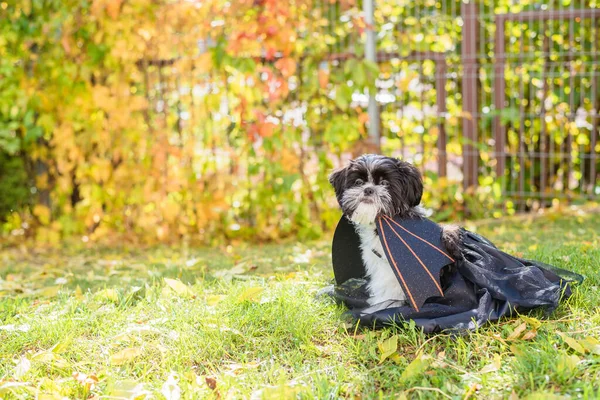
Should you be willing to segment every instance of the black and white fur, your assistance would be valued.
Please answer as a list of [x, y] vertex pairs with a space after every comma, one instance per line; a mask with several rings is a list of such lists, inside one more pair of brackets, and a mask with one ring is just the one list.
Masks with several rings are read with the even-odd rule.
[[[419, 206], [423, 191], [423, 185], [420, 173], [412, 164], [394, 158], [378, 155], [368, 154], [353, 160], [346, 166], [336, 170], [330, 175], [329, 180], [334, 188], [338, 202], [345, 216], [352, 221], [360, 238], [362, 256], [369, 282], [367, 287], [370, 295], [369, 302], [372, 306], [389, 300], [406, 302], [406, 297], [385, 255], [375, 228], [376, 216], [385, 215], [392, 217], [413, 218], [424, 216], [422, 210]], [[456, 225], [443, 226], [442, 239], [447, 251], [456, 259], [460, 258], [461, 231]]]

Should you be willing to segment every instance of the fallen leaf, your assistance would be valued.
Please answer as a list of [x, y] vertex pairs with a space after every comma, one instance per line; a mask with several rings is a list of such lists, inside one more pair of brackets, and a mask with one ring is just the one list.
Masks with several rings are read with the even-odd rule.
[[57, 343], [49, 349], [47, 350], [57, 354], [62, 353], [68, 349], [71, 343], [71, 337], [67, 337], [62, 341]]
[[16, 394], [17, 390], [15, 389], [34, 389], [29, 382], [14, 382], [9, 381], [5, 382], [0, 382], [0, 394], [11, 393]]
[[579, 357], [575, 355], [570, 355], [562, 354], [558, 357], [556, 365], [557, 367], [557, 372], [562, 373], [567, 372], [571, 373], [576, 369], [577, 365], [580, 361]]
[[398, 335], [394, 335], [389, 338], [377, 343], [378, 347], [381, 354], [379, 363], [380, 364], [397, 351], [398, 341]]
[[510, 345], [510, 349], [512, 353], [518, 356], [522, 356], [523, 355], [523, 351], [515, 345], [513, 344], [514, 345]]
[[585, 350], [593, 354], [600, 355], [600, 341], [597, 339], [593, 337], [586, 337], [580, 340], [579, 341], [579, 342]]
[[215, 378], [214, 377], [206, 376], [205, 379], [205, 381], [208, 387], [213, 391], [217, 389], [217, 382]]
[[163, 385], [161, 389], [161, 393], [165, 396], [166, 400], [179, 400], [181, 397], [181, 390], [178, 384], [178, 379], [176, 375], [172, 373], [167, 380]]
[[116, 365], [122, 365], [128, 362], [141, 355], [142, 353], [141, 349], [137, 348], [126, 348], [114, 354], [110, 357], [111, 364]]
[[581, 354], [585, 354], [585, 350], [583, 346], [576, 340], [570, 337], [563, 333], [559, 332], [558, 331], [558, 335], [568, 344], [568, 346], [577, 352]]
[[494, 356], [494, 361], [491, 363], [483, 367], [480, 371], [480, 373], [484, 373], [483, 374], [500, 370], [501, 366], [501, 356], [497, 354], [495, 355]]
[[34, 361], [41, 362], [50, 364], [59, 368], [64, 368], [68, 366], [68, 363], [61, 357], [57, 354], [51, 351], [42, 351], [33, 355], [30, 360]]
[[31, 328], [29, 324], [24, 324], [20, 325], [8, 324], [10, 325], [6, 325], [0, 326], [0, 330], [11, 331], [13, 331], [28, 332]]
[[165, 283], [179, 295], [184, 296], [191, 297], [195, 297], [195, 295], [191, 289], [190, 290], [189, 286], [178, 280], [166, 278], [164, 278]]
[[35, 398], [38, 400], [64, 400], [65, 398], [61, 394], [57, 393], [39, 393], [39, 395]]
[[21, 357], [18, 362], [15, 368], [13, 375], [15, 379], [19, 380], [30, 370], [31, 366], [31, 362], [25, 357]]
[[96, 292], [95, 297], [102, 300], [107, 300], [111, 302], [118, 303], [119, 301], [119, 294], [117, 290], [115, 289], [105, 289], [98, 292]]
[[44, 297], [55, 297], [59, 292], [61, 288], [61, 286], [51, 286], [40, 289], [35, 293], [38, 295]]
[[530, 325], [535, 329], [539, 329], [540, 328], [542, 324], [539, 320], [535, 318], [522, 315], [519, 318]]
[[108, 389], [106, 394], [110, 395], [111, 398], [130, 399], [142, 399], [146, 397], [150, 392], [144, 389], [144, 385], [145, 384], [130, 380], [122, 381], [115, 382], [109, 385]]
[[407, 381], [419, 376], [427, 370], [433, 361], [433, 359], [431, 356], [420, 354], [409, 364], [403, 372], [400, 379], [402, 381]]
[[522, 323], [514, 329], [514, 330], [507, 338], [507, 340], [513, 340], [518, 339], [521, 334], [526, 330], [527, 326], [528, 325], [524, 322]]
[[206, 302], [209, 306], [213, 306], [217, 304], [227, 297], [228, 296], [222, 295], [211, 295], [206, 297]]
[[256, 301], [260, 296], [260, 295], [264, 290], [264, 288], [260, 287], [251, 287], [246, 289], [242, 292], [238, 298], [239, 303], [240, 302], [247, 301]]
[[536, 337], [537, 335], [537, 330], [534, 329], [527, 332], [523, 335], [521, 339], [524, 340], [530, 340]]
[[94, 388], [99, 381], [99, 379], [94, 375], [89, 375], [82, 373], [78, 372], [74, 372], [72, 375], [74, 379], [85, 387], [87, 391], [89, 391]]

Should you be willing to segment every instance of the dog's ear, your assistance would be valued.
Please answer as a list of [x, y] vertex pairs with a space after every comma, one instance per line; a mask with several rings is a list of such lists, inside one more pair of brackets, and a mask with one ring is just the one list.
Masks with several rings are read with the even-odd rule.
[[396, 160], [396, 164], [400, 174], [404, 191], [404, 195], [406, 200], [411, 207], [415, 207], [420, 204], [423, 192], [423, 184], [421, 175], [418, 169], [413, 165], [407, 162], [400, 160]]
[[347, 172], [346, 167], [342, 167], [335, 170], [329, 175], [329, 181], [335, 190], [336, 196], [339, 200], [344, 190], [346, 182], [346, 178]]

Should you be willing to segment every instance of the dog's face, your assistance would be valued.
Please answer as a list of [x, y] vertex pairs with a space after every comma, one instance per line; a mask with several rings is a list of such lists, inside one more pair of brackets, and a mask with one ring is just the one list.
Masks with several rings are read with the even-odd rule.
[[419, 171], [411, 164], [397, 159], [378, 155], [364, 155], [352, 161], [346, 166], [335, 171], [330, 175], [329, 180], [335, 190], [337, 199], [344, 214], [356, 223], [368, 225], [374, 223], [377, 216], [386, 215], [391, 217], [404, 214], [420, 203], [423, 190], [423, 185]]

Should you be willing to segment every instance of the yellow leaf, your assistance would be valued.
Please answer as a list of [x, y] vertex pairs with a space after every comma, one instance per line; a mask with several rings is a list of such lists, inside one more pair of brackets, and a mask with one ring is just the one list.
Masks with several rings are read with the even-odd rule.
[[49, 351], [56, 354], [62, 353], [69, 348], [69, 347], [71, 343], [71, 339], [72, 338], [68, 337], [66, 339], [61, 342], [57, 343], [48, 350]]
[[113, 289], [105, 289], [96, 293], [95, 296], [103, 300], [107, 300], [115, 303], [119, 302], [119, 294], [117, 290]]
[[593, 354], [600, 355], [600, 341], [597, 339], [593, 337], [587, 337], [580, 340], [579, 341], [579, 342], [583, 347], [587, 351]]
[[526, 330], [527, 326], [528, 325], [524, 322], [515, 328], [515, 329], [507, 338], [507, 340], [513, 340], [518, 339], [521, 334]]
[[81, 288], [78, 284], [77, 286], [74, 293], [75, 297], [79, 300], [83, 299], [83, 293]]
[[485, 366], [481, 369], [480, 373], [484, 373], [483, 374], [500, 370], [501, 366], [501, 356], [497, 354], [495, 355], [494, 356], [494, 361], [491, 363]]
[[14, 374], [14, 378], [18, 380], [22, 380], [20, 379], [30, 370], [31, 366], [31, 362], [25, 357], [20, 357], [19, 361], [15, 367]]
[[40, 393], [36, 398], [39, 400], [63, 400], [64, 398], [63, 396], [58, 393]]
[[511, 352], [517, 356], [521, 356], [523, 355], [523, 351], [515, 345], [514, 344], [510, 346], [510, 348]]
[[559, 332], [558, 333], [558, 334], [568, 345], [570, 347], [577, 352], [583, 354], [585, 353], [585, 350], [583, 346], [576, 340], [570, 337], [563, 333]]
[[114, 354], [110, 357], [111, 364], [116, 365], [122, 365], [128, 362], [141, 355], [142, 353], [141, 349], [137, 348], [126, 348]]
[[521, 314], [520, 319], [523, 321], [527, 323], [533, 327], [534, 329], [538, 329], [543, 324], [538, 319], [531, 317], [529, 317], [522, 315]]
[[580, 360], [579, 356], [573, 355], [569, 355], [563, 354], [558, 357], [557, 364], [557, 372], [561, 373], [568, 372], [572, 372], [577, 366]]
[[144, 384], [131, 380], [125, 380], [121, 381], [115, 382], [115, 384], [108, 387], [106, 393], [112, 398], [121, 398], [133, 400], [143, 399], [147, 397], [150, 393], [144, 389]]
[[178, 280], [166, 278], [164, 278], [165, 283], [174, 291], [179, 295], [184, 296], [195, 297], [195, 295], [189, 287], [189, 286]]
[[264, 289], [261, 287], [251, 287], [246, 289], [242, 292], [238, 298], [239, 303], [240, 302], [247, 301], [254, 301], [258, 300], [260, 296]]
[[211, 295], [206, 297], [206, 302], [209, 306], [213, 306], [217, 304], [227, 297], [224, 295]]
[[403, 372], [401, 376], [401, 381], [407, 381], [419, 376], [427, 370], [431, 364], [433, 360], [431, 356], [421, 354], [411, 362], [406, 368]]
[[528, 248], [529, 251], [533, 251], [537, 250], [538, 246], [537, 244], [532, 244], [534, 245], [530, 245]]
[[379, 362], [380, 364], [397, 351], [398, 339], [398, 335], [394, 335], [389, 338], [377, 343], [380, 352], [381, 352], [380, 360]]
[[39, 352], [32, 356], [31, 360], [39, 362], [48, 363], [60, 368], [68, 367], [68, 363], [61, 357], [58, 354], [51, 351], [43, 351]]
[[37, 294], [43, 297], [49, 297], [47, 298], [55, 297], [58, 293], [59, 292], [61, 287], [59, 286], [50, 286], [40, 289], [37, 293]]

